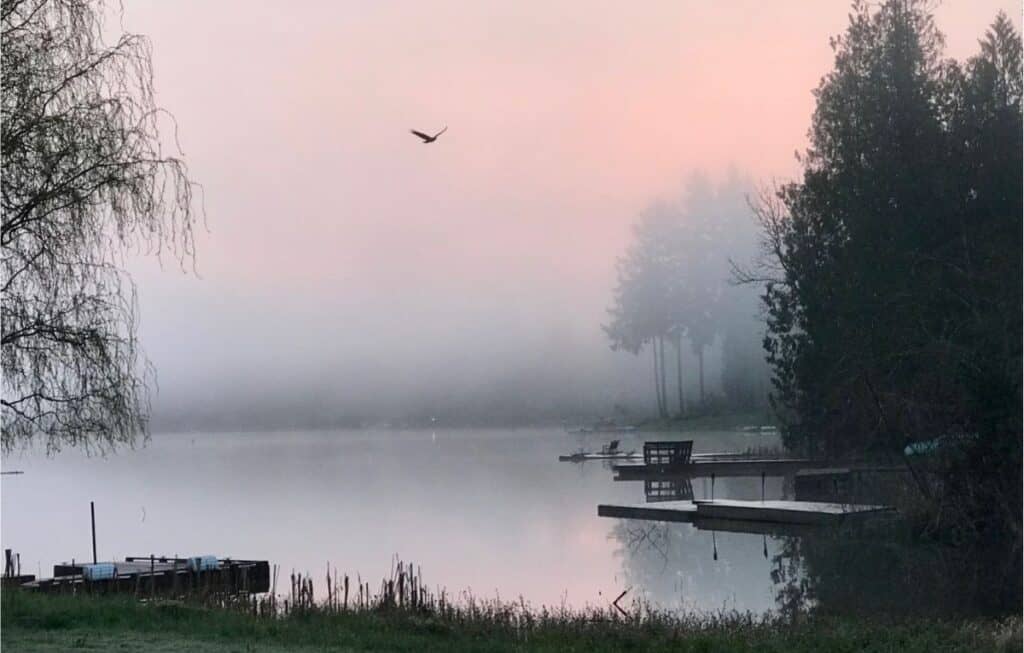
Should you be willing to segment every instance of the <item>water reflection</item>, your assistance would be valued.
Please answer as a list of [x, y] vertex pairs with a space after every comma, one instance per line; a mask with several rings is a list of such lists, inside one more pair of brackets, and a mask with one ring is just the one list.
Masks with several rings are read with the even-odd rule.
[[769, 561], [762, 552], [769, 547], [774, 554], [780, 553], [778, 540], [733, 533], [699, 530], [694, 524], [616, 520], [611, 535], [619, 545], [618, 553], [622, 558], [624, 578], [629, 586], [639, 588], [644, 598], [657, 604], [680, 609], [706, 612], [722, 610], [734, 610], [761, 613], [773, 610], [775, 596]]
[[[428, 584], [446, 586], [451, 594], [469, 589], [478, 596], [526, 599], [536, 605], [602, 605], [629, 584], [615, 538], [608, 537], [617, 522], [596, 516], [597, 503], [638, 503], [644, 501], [643, 484], [614, 482], [612, 472], [601, 465], [559, 463], [558, 456], [582, 447], [592, 449], [605, 438], [599, 434], [587, 440], [553, 429], [301, 432], [156, 435], [147, 447], [104, 458], [87, 458], [71, 451], [52, 459], [32, 455], [4, 458], [4, 465], [27, 471], [24, 476], [3, 476], [3, 545], [22, 553], [23, 566], [30, 572], [49, 572], [57, 561], [91, 557], [88, 503], [96, 501], [99, 554], [106, 559], [152, 554], [208, 554], [272, 560], [285, 572], [313, 573], [319, 595], [326, 565], [372, 580], [387, 573], [394, 553], [423, 567]], [[694, 444], [707, 450], [744, 449], [751, 436], [727, 433], [697, 433]], [[766, 587], [753, 602], [736, 602], [741, 609], [769, 609], [772, 599]], [[645, 435], [623, 436], [623, 448], [639, 448]], [[752, 580], [760, 584], [768, 577], [769, 563], [763, 560]], [[720, 576], [723, 582], [746, 584], [745, 575]], [[723, 586], [714, 596], [746, 593]], [[741, 494], [747, 490], [738, 482], [732, 489]], [[675, 606], [676, 594], [662, 593]]]
[[[26, 474], [2, 477], [2, 547], [21, 553], [25, 573], [48, 573], [56, 561], [91, 558], [88, 501], [96, 500], [99, 555], [107, 559], [150, 554], [214, 554], [269, 559], [288, 571], [311, 572], [318, 583], [328, 562], [342, 572], [374, 579], [387, 573], [394, 553], [423, 566], [428, 584], [510, 599], [522, 596], [535, 605], [601, 606], [624, 589], [665, 609], [767, 611], [814, 609], [832, 612], [917, 609], [945, 601], [944, 610], [978, 611], [1019, 599], [1019, 588], [1005, 578], [1020, 578], [1020, 555], [1009, 556], [1019, 571], [1005, 569], [1006, 554], [951, 555], [945, 548], [930, 552], [900, 547], [877, 534], [800, 532], [780, 527], [751, 528], [720, 520], [667, 524], [600, 518], [596, 504], [708, 498], [711, 479], [674, 479], [663, 485], [613, 481], [613, 473], [602, 464], [559, 464], [557, 456], [592, 444], [556, 430], [523, 429], [404, 432], [372, 431], [157, 435], [148, 447], [105, 458], [88, 458], [72, 452], [50, 460], [33, 454], [3, 458], [4, 467], [24, 470]], [[717, 478], [716, 495], [736, 499], [781, 498], [792, 490], [788, 479]], [[750, 446], [750, 436], [730, 433], [695, 433], [695, 451], [740, 451]], [[624, 436], [623, 448], [640, 448], [645, 435]]]
[[995, 546], [981, 550], [915, 542], [892, 526], [866, 526], [857, 528], [823, 529], [797, 536], [784, 537], [772, 559], [772, 580], [776, 587], [776, 604], [779, 611], [789, 615], [808, 610], [826, 614], [885, 615], [889, 616], [916, 615], [936, 617], [1008, 614], [1021, 611], [1021, 555]]
[[689, 477], [668, 479], [644, 479], [644, 486], [645, 498], [648, 503], [668, 501], [692, 501], [694, 497], [692, 484]]

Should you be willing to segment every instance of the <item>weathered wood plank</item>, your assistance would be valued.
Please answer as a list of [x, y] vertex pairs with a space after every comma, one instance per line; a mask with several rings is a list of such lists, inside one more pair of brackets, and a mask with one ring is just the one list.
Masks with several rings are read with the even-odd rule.
[[697, 459], [685, 464], [665, 465], [630, 464], [614, 465], [613, 470], [617, 473], [615, 480], [640, 480], [654, 478], [667, 478], [683, 476], [698, 477], [708, 477], [713, 474], [720, 477], [741, 476], [759, 476], [763, 473], [772, 476], [784, 476], [789, 475], [812, 464], [810, 460], [801, 458], [787, 458], [783, 459], [735, 459], [731, 460]]
[[851, 516], [862, 516], [893, 511], [892, 507], [884, 506], [778, 500], [756, 501], [730, 500], [695, 500], [696, 512], [699, 517], [749, 521], [760, 521], [790, 524], [814, 524], [837, 523]]
[[53, 578], [35, 580], [21, 584], [21, 588], [32, 590], [61, 592], [66, 591], [124, 592], [149, 591], [160, 593], [187, 593], [192, 590], [259, 593], [268, 591], [270, 587], [270, 574], [268, 561], [220, 559], [218, 568], [199, 571], [189, 571], [183, 559], [154, 558], [152, 564], [148, 558], [129, 558], [122, 562], [115, 562], [116, 574], [113, 578], [88, 580], [82, 574], [82, 564], [55, 565]]
[[602, 504], [598, 505], [598, 516], [659, 521], [690, 522], [696, 514], [696, 505], [691, 501], [666, 501], [650, 504], [640, 504], [624, 505]]
[[767, 532], [760, 524], [770, 524], [790, 526], [810, 526], [841, 522], [847, 519], [894, 512], [889, 506], [836, 504], [815, 502], [782, 501], [697, 500], [693, 501], [669, 501], [650, 504], [617, 505], [607, 504], [598, 505], [598, 516], [657, 521], [690, 522], [703, 529], [759, 533]]

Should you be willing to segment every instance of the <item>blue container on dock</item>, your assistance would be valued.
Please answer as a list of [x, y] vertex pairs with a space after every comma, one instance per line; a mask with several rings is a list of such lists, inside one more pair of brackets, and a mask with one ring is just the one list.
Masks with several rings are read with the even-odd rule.
[[115, 576], [116, 568], [113, 563], [95, 563], [82, 566], [82, 574], [85, 579], [90, 581], [111, 579]]
[[217, 557], [212, 555], [203, 555], [188, 558], [188, 569], [191, 571], [201, 571], [217, 569], [219, 568], [219, 563]]

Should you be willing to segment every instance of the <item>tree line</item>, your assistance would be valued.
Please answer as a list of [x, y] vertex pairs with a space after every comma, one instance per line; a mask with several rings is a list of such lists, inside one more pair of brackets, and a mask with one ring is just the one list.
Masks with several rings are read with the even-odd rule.
[[[617, 280], [604, 329], [613, 349], [638, 354], [646, 348], [651, 354], [656, 405], [660, 418], [681, 415], [706, 407], [709, 397], [705, 359], [716, 338], [721, 349], [723, 400], [746, 408], [758, 404], [759, 358], [756, 349], [758, 334], [756, 296], [731, 284], [730, 260], [743, 260], [751, 256], [756, 245], [756, 228], [745, 199], [750, 182], [734, 170], [718, 185], [700, 173], [690, 177], [680, 200], [653, 202], [633, 225], [633, 241], [616, 266]], [[685, 398], [683, 352], [688, 347], [696, 359], [697, 401]]]
[[[1019, 560], [1021, 535], [1022, 401], [1022, 93], [1021, 38], [1006, 15], [1000, 12], [980, 40], [977, 54], [962, 62], [944, 56], [944, 40], [925, 0], [886, 0], [878, 5], [855, 0], [846, 32], [831, 40], [835, 63], [814, 91], [816, 102], [799, 180], [762, 190], [749, 203], [760, 226], [760, 250], [752, 265], [732, 266], [733, 279], [760, 291], [764, 356], [771, 370], [770, 402], [781, 424], [785, 446], [804, 455], [836, 460], [877, 455], [906, 461], [935, 526], [956, 524], [952, 531], [1015, 541]], [[727, 321], [722, 281], [729, 276], [729, 245], [721, 245], [731, 213], [706, 202], [652, 205], [634, 226], [632, 244], [619, 262], [606, 332], [614, 349], [651, 352], [658, 411], [665, 418], [671, 410], [666, 373], [666, 343], [675, 355], [675, 372], [682, 376], [681, 352], [685, 341], [700, 359]], [[914, 457], [914, 448], [935, 452], [924, 471]], [[675, 408], [685, 413], [681, 380]], [[723, 196], [742, 192], [728, 186], [717, 192]], [[730, 250], [741, 262], [743, 247]]]
[[1016, 542], [1018, 562], [1021, 520], [1022, 155], [1021, 38], [1006, 15], [1000, 13], [980, 40], [978, 54], [961, 63], [943, 56], [943, 40], [925, 1], [889, 0], [878, 6], [856, 1], [845, 33], [832, 41], [835, 65], [819, 84], [802, 178], [763, 194], [756, 206], [763, 230], [763, 264], [745, 279], [763, 285], [767, 323], [766, 352], [772, 371], [772, 404], [783, 423], [786, 446], [814, 456], [845, 457], [867, 454], [901, 456], [916, 443], [936, 452], [934, 475], [917, 474], [914, 456], [907, 457], [936, 524], [956, 525], [956, 531]]

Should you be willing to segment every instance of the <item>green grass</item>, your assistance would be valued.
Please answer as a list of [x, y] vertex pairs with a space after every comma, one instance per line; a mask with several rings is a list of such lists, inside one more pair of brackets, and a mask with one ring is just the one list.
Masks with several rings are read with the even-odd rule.
[[797, 624], [765, 623], [742, 616], [672, 619], [661, 618], [639, 624], [616, 621], [595, 622], [572, 614], [553, 615], [517, 629], [489, 616], [472, 617], [464, 613], [455, 620], [397, 610], [332, 614], [320, 612], [265, 619], [223, 609], [210, 609], [179, 603], [144, 604], [125, 597], [83, 597], [38, 595], [10, 589], [3, 592], [0, 640], [4, 651], [190, 651], [207, 653], [273, 651], [428, 651], [471, 652], [538, 651], [674, 651], [695, 652], [756, 651], [777, 652], [836, 651], [1021, 651], [1021, 619], [998, 621], [909, 621], [886, 623], [838, 619], [806, 619]]

